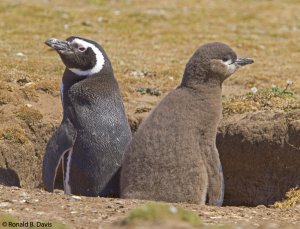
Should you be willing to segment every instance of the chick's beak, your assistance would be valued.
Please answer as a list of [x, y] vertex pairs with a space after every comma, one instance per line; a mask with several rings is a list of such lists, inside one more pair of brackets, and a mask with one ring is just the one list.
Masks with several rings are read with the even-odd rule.
[[255, 63], [254, 62], [254, 60], [252, 58], [240, 57], [234, 62], [238, 65], [241, 66], [243, 66], [249, 64]]
[[71, 48], [69, 42], [65, 41], [66, 40], [61, 40], [54, 38], [50, 38], [45, 41], [45, 44], [59, 52], [62, 52], [71, 51]]

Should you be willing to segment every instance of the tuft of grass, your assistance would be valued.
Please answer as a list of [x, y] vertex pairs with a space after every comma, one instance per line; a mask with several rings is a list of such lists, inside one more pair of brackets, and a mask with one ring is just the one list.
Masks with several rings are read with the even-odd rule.
[[27, 107], [23, 107], [21, 108], [15, 112], [16, 116], [22, 120], [28, 125], [33, 125], [41, 120], [42, 120], [43, 116], [39, 111], [32, 108]]
[[283, 209], [284, 208], [289, 208], [294, 207], [299, 204], [300, 204], [300, 189], [299, 187], [295, 187], [288, 191], [285, 195], [286, 199], [282, 201], [278, 201], [274, 203], [274, 207], [277, 208]]
[[107, 2], [106, 0], [89, 0], [88, 2], [92, 4], [94, 4], [100, 6], [104, 6], [108, 3]]
[[24, 131], [24, 130], [16, 128], [3, 128], [5, 129], [0, 129], [0, 140], [6, 140], [21, 144], [24, 144], [28, 142], [28, 139]]
[[59, 86], [58, 82], [51, 80], [41, 80], [35, 87], [36, 90], [41, 91], [45, 93], [50, 94], [54, 96], [58, 96], [59, 94]]
[[136, 90], [136, 91], [140, 93], [142, 95], [148, 94], [154, 96], [159, 96], [161, 95], [161, 91], [159, 89], [146, 87], [141, 87]]
[[30, 87], [24, 87], [22, 88], [21, 89], [22, 93], [23, 91], [23, 96], [26, 100], [31, 101], [37, 102], [38, 100], [38, 95], [35, 89], [36, 88]]
[[286, 111], [288, 110], [299, 109], [300, 105], [295, 97], [295, 91], [291, 90], [287, 90], [287, 87], [283, 89], [275, 86], [270, 89], [265, 89], [257, 90], [256, 88], [252, 88], [253, 93], [248, 93], [245, 95], [239, 96], [235, 96], [231, 98], [223, 98], [223, 114], [226, 115], [236, 114], [240, 114], [248, 112], [253, 112], [263, 110], [282, 110]]
[[184, 209], [180, 207], [175, 207], [171, 205], [167, 204], [151, 202], [149, 202], [131, 211], [128, 215], [123, 221], [122, 223], [126, 225], [131, 224], [137, 221], [164, 221], [168, 220], [175, 221], [181, 221], [197, 227], [202, 225], [202, 223], [199, 217], [199, 216], [192, 212]]
[[7, 228], [3, 225], [4, 221], [6, 223], [10, 222], [15, 223], [17, 222], [16, 218], [9, 214], [0, 212], [0, 229], [2, 229]]
[[0, 91], [0, 106], [3, 105], [9, 104], [9, 103], [13, 101], [12, 97], [7, 93], [6, 93], [2, 91]]

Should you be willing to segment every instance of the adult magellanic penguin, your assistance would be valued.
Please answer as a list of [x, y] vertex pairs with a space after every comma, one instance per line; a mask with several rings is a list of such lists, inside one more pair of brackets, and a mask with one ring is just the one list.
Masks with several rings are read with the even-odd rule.
[[238, 58], [233, 50], [225, 44], [216, 42], [203, 45], [198, 49], [187, 63], [180, 86], [166, 96], [141, 125], [135, 134], [125, 154], [121, 174], [121, 197], [127, 198], [155, 200], [171, 202], [186, 202], [200, 204], [221, 205], [223, 200], [223, 174], [218, 152], [215, 144], [218, 125], [222, 114], [221, 94], [223, 81], [243, 65], [250, 64], [254, 60], [247, 58]]
[[48, 143], [44, 157], [42, 174], [45, 188], [48, 191], [53, 191], [56, 174], [58, 166], [62, 159], [63, 164], [64, 184], [64, 190], [66, 194], [71, 194], [90, 196], [118, 196], [119, 192], [119, 171], [124, 151], [131, 138], [131, 132], [125, 112], [118, 85], [114, 75], [111, 63], [103, 48], [96, 42], [82, 38], [73, 36], [64, 40], [60, 40], [53, 38], [48, 39], [45, 43], [57, 51], [66, 67], [63, 76], [61, 86], [61, 94], [63, 109], [63, 118], [61, 124]]

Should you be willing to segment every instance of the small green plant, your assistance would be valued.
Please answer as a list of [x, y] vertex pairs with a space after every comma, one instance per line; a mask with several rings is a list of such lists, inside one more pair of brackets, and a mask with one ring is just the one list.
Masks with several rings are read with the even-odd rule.
[[130, 224], [136, 221], [160, 221], [167, 220], [178, 221], [182, 221], [194, 226], [201, 226], [202, 224], [201, 220], [200, 220], [199, 216], [192, 212], [187, 210], [180, 207], [176, 207], [168, 204], [150, 202], [131, 211], [128, 215], [123, 221], [123, 224]]
[[289, 110], [296, 109], [300, 108], [300, 104], [296, 100], [295, 96], [296, 92], [291, 88], [292, 81], [288, 80], [285, 88], [281, 88], [276, 86], [277, 85], [272, 85], [271, 89], [267, 88], [258, 90], [256, 87], [252, 87], [250, 92], [245, 95], [239, 96], [235, 96], [231, 98], [223, 98], [223, 115], [237, 114], [236, 113], [240, 114], [248, 112], [253, 112], [263, 110], [272, 110], [276, 109], [283, 110]]
[[148, 94], [154, 96], [160, 96], [161, 94], [160, 90], [155, 88], [143, 87], [141, 87], [136, 90], [136, 91], [143, 95], [146, 94]]
[[6, 140], [21, 144], [24, 144], [28, 142], [28, 138], [26, 136], [25, 132], [23, 130], [16, 128], [5, 128], [0, 130], [0, 139], [5, 140]]
[[32, 108], [27, 107], [23, 107], [16, 112], [16, 116], [22, 120], [28, 125], [32, 125], [40, 121], [43, 117], [43, 116], [39, 111]]
[[294, 96], [295, 92], [291, 89], [290, 88], [293, 82], [291, 80], [287, 80], [287, 83], [285, 88], [281, 88], [275, 85], [272, 85], [272, 90], [271, 88], [272, 92], [276, 95], [283, 96], [291, 97], [289, 96]]

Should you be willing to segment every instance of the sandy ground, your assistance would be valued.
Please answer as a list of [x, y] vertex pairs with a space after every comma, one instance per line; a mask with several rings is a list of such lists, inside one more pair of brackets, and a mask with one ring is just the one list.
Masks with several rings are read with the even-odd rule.
[[[8, 187], [0, 186], [1, 195], [0, 198], [0, 211], [8, 213], [16, 217], [21, 221], [30, 222], [53, 222], [58, 221], [69, 226], [71, 228], [98, 228], [102, 225], [102, 228], [111, 228], [112, 224], [123, 219], [130, 210], [144, 203], [146, 201], [103, 198], [81, 197], [65, 195], [59, 190], [54, 193], [49, 193], [39, 189], [22, 189], [15, 187]], [[175, 206], [180, 206], [193, 211], [200, 216], [204, 223], [208, 225], [242, 225], [242, 228], [259, 228], [263, 225], [269, 225], [263, 228], [282, 228], [287, 225], [294, 225], [294, 228], [300, 228], [300, 208], [298, 207], [287, 209], [276, 209], [271, 207], [259, 206], [254, 208], [242, 207], [220, 207], [202, 206], [187, 204], [178, 204]]]

